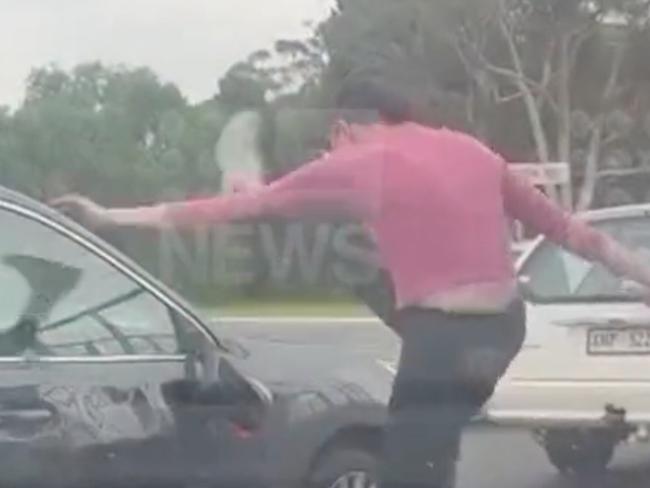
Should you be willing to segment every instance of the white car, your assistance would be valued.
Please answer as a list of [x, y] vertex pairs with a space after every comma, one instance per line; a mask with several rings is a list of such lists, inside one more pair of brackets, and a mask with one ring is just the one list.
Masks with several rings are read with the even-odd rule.
[[[634, 438], [645, 439], [650, 421], [650, 308], [641, 301], [638, 288], [613, 276], [601, 266], [587, 262], [544, 239], [539, 239], [518, 259], [520, 281], [528, 302], [528, 333], [523, 350], [515, 360], [486, 410], [487, 418], [498, 424], [531, 427], [554, 465], [562, 472], [578, 472], [606, 468], [618, 443]], [[608, 232], [625, 245], [650, 254], [650, 204], [599, 210], [584, 215], [597, 227]]]

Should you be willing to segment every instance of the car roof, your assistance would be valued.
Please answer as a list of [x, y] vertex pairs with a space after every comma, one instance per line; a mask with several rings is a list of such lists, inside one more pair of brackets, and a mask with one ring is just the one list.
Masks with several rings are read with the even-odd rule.
[[54, 222], [70, 230], [91, 244], [129, 268], [168, 296], [188, 313], [201, 323], [205, 323], [192, 305], [187, 301], [120, 251], [75, 221], [45, 204], [16, 191], [0, 186], [0, 201], [20, 206], [28, 210], [41, 215]]

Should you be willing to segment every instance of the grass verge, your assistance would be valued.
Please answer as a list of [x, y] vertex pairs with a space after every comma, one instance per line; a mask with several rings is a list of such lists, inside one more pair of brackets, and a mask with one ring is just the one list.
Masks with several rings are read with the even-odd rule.
[[346, 318], [350, 317], [359, 318], [372, 317], [371, 312], [363, 305], [352, 302], [303, 302], [269, 301], [236, 301], [225, 305], [203, 308], [204, 311], [212, 316], [231, 317], [317, 317]]

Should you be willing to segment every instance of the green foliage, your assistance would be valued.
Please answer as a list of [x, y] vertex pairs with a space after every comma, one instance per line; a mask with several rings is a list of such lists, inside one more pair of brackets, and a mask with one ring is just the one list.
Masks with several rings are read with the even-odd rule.
[[26, 192], [38, 198], [45, 198], [64, 191], [80, 191], [107, 203], [132, 203], [158, 199], [162, 197], [217, 189], [219, 176], [213, 163], [213, 149], [228, 114], [215, 100], [191, 108], [174, 85], [161, 83], [153, 72], [147, 69], [111, 68], [95, 63], [77, 66], [72, 72], [65, 72], [53, 66], [34, 70], [28, 80], [25, 101], [12, 116], [4, 112], [0, 120], [0, 162], [2, 166], [2, 183]]
[[[626, 171], [642, 166], [650, 139], [648, 130], [612, 130], [611, 120], [625, 118], [627, 127], [647, 127], [650, 72], [646, 68], [644, 51], [649, 47], [648, 27], [650, 4], [647, 0], [414, 0], [399, 2], [387, 0], [339, 0], [337, 11], [319, 27], [329, 61], [322, 78], [322, 92], [335, 92], [342, 82], [351, 77], [375, 77], [411, 98], [418, 109], [420, 121], [472, 132], [513, 161], [564, 160], [571, 162], [582, 203], [602, 204], [619, 198], [599, 197], [613, 187], [615, 195], [629, 190], [626, 178], [600, 176], [615, 150], [617, 155], [627, 152], [623, 164], [631, 165]], [[573, 120], [581, 120], [581, 127], [574, 131]]]

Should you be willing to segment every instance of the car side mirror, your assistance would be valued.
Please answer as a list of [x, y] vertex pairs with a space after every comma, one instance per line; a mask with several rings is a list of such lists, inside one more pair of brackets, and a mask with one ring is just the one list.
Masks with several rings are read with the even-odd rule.
[[200, 420], [205, 417], [224, 416], [241, 427], [252, 430], [258, 428], [263, 421], [265, 414], [273, 402], [273, 395], [263, 384], [240, 374], [235, 367], [223, 358], [219, 363], [218, 370], [218, 380], [210, 383], [203, 382], [196, 379], [179, 379], [162, 385], [162, 392], [166, 402], [171, 407], [178, 419], [197, 425], [201, 424]]

